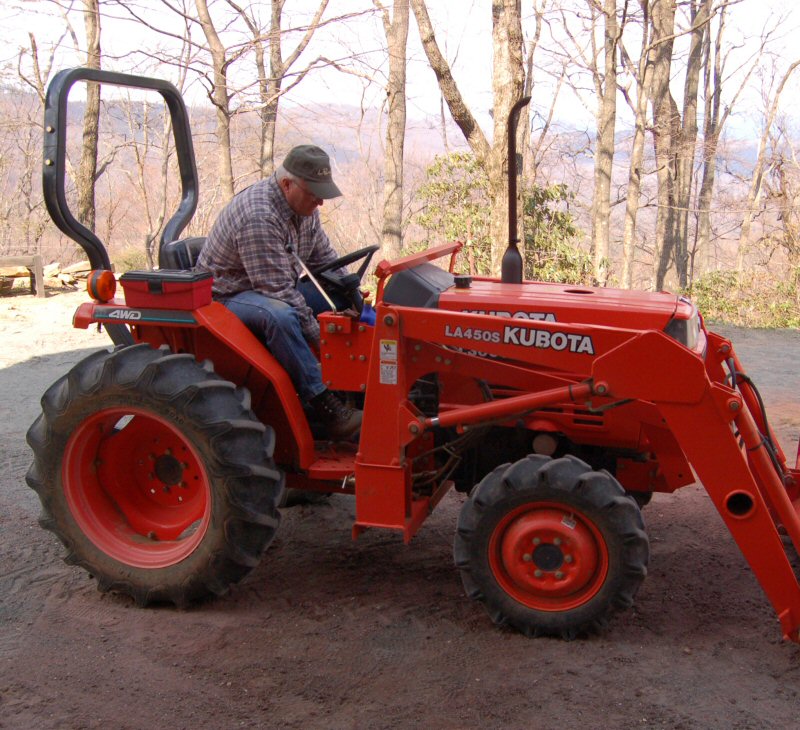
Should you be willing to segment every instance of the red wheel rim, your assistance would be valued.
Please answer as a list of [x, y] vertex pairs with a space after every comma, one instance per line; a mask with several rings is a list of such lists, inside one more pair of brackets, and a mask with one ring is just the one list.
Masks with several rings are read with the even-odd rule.
[[106, 555], [129, 566], [144, 568], [161, 568], [176, 564], [191, 554], [201, 542], [210, 523], [211, 501], [209, 482], [202, 462], [192, 445], [169, 421], [145, 409], [121, 407], [104, 409], [86, 418], [68, 439], [62, 470], [63, 489], [70, 512], [87, 538]]
[[525, 503], [509, 512], [495, 528], [489, 543], [489, 564], [496, 579], [502, 588], [517, 601], [532, 609], [544, 611], [566, 611], [584, 604], [597, 594], [605, 581], [609, 566], [608, 550], [604, 538], [595, 523], [579, 512], [572, 510], [566, 505], [551, 502]]

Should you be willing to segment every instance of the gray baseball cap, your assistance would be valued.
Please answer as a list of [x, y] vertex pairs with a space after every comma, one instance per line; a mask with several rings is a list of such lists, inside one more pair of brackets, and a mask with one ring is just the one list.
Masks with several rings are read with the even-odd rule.
[[319, 147], [314, 145], [300, 145], [291, 149], [282, 163], [285, 170], [305, 181], [310, 192], [322, 199], [330, 199], [343, 195], [333, 180], [331, 174], [330, 159], [327, 153]]

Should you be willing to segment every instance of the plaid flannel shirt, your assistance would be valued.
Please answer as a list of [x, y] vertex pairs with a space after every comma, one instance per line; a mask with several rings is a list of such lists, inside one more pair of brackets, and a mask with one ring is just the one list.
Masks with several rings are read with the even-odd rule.
[[216, 299], [247, 290], [253, 290], [296, 307], [304, 334], [311, 342], [319, 341], [319, 326], [312, 311], [296, 288], [297, 280], [303, 273], [295, 259], [286, 252], [285, 246], [290, 240], [299, 257], [311, 270], [336, 259], [337, 255], [322, 227], [318, 210], [310, 216], [299, 216], [292, 212], [274, 175], [243, 190], [222, 210], [210, 232], [198, 260], [197, 268], [210, 272], [214, 278], [212, 290]]

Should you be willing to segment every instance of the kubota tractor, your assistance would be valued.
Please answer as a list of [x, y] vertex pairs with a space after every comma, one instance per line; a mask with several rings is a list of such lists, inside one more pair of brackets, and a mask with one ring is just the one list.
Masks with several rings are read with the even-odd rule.
[[[798, 469], [790, 467], [770, 428], [760, 399], [728, 340], [707, 330], [694, 305], [677, 295], [523, 282], [516, 242], [514, 135], [510, 135], [511, 237], [501, 280], [456, 274], [457, 242], [376, 266], [375, 325], [345, 311], [321, 314], [321, 370], [329, 388], [347, 395], [364, 410], [358, 443], [332, 443], [310, 422], [288, 376], [254, 335], [221, 304], [211, 300], [209, 276], [190, 270], [201, 241], [179, 239], [197, 204], [197, 179], [187, 113], [177, 89], [159, 80], [84, 69], [59, 72], [48, 89], [45, 118], [44, 195], [54, 222], [85, 249], [93, 268], [89, 300], [75, 311], [74, 326], [103, 325], [116, 346], [90, 355], [45, 391], [41, 414], [27, 434], [35, 458], [26, 478], [43, 503], [41, 522], [65, 543], [68, 559], [95, 575], [100, 589], [128, 593], [139, 604], [168, 601], [180, 605], [225, 591], [252, 570], [276, 532], [284, 490], [355, 495], [354, 539], [366, 529], [396, 530], [408, 543], [449, 489], [467, 494], [457, 525], [453, 554], [468, 596], [484, 603], [493, 621], [530, 634], [577, 635], [601, 627], [613, 611], [629, 607], [647, 572], [649, 545], [640, 509], [652, 495], [701, 481], [778, 614], [784, 636], [797, 642], [800, 623], [800, 587], [785, 552], [782, 534], [800, 547]], [[161, 93], [171, 114], [184, 194], [161, 242], [159, 270], [122, 275], [123, 297], [116, 297], [108, 254], [99, 239], [71, 216], [65, 197], [66, 112], [69, 89], [80, 80], [148, 89]], [[344, 276], [315, 272], [323, 288], [348, 294], [359, 309], [358, 280], [360, 274]], [[372, 256], [373, 246], [344, 257], [336, 265]]]

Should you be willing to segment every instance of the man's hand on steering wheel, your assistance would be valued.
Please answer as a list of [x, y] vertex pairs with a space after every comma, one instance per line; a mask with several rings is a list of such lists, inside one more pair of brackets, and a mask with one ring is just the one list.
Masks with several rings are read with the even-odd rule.
[[[349, 253], [317, 268], [311, 272], [326, 289], [330, 288], [329, 293], [341, 294], [351, 303], [357, 314], [361, 314], [364, 304], [364, 294], [359, 288], [360, 283], [373, 256], [380, 246], [373, 245]], [[365, 259], [355, 274], [349, 273], [342, 274], [334, 273], [337, 269], [343, 268], [362, 258]]]

